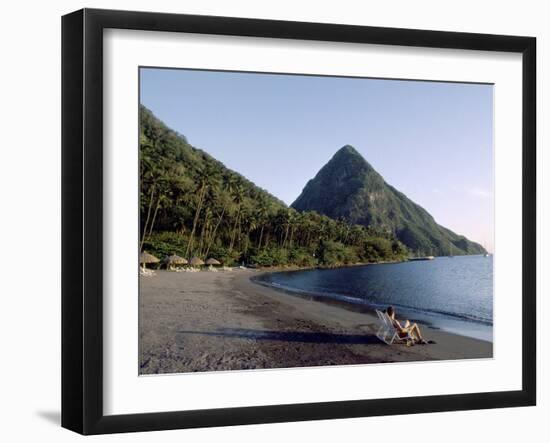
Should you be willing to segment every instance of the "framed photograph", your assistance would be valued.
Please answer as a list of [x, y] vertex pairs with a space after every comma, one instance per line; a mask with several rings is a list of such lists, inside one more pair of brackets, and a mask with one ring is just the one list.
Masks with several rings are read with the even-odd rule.
[[535, 38], [236, 18], [84, 9], [62, 17], [62, 426], [83, 434], [93, 434], [523, 406], [536, 404], [536, 273]]

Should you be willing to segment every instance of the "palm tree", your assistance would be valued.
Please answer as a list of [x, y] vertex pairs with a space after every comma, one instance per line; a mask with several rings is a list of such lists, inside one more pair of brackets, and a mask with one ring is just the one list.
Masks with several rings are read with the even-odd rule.
[[249, 246], [251, 232], [257, 228], [257, 219], [254, 213], [248, 209], [244, 208], [243, 218], [244, 222], [244, 228], [246, 232], [244, 249], [243, 251], [243, 255], [246, 256]]
[[204, 210], [204, 218], [201, 231], [198, 250], [198, 255], [200, 256], [202, 252], [204, 241], [211, 223], [212, 213], [212, 209], [208, 206], [206, 206]]
[[233, 227], [230, 241], [229, 252], [231, 252], [233, 248], [237, 233], [237, 226], [240, 224], [241, 206], [244, 199], [244, 190], [243, 186], [239, 183], [235, 188], [233, 194], [233, 200], [237, 207], [236, 210], [236, 215]]
[[283, 238], [284, 234], [284, 229], [286, 217], [286, 208], [280, 208], [273, 216], [272, 225], [274, 226], [275, 234], [278, 234], [278, 240], [277, 245], [282, 247]]
[[195, 216], [194, 216], [192, 228], [186, 250], [186, 256], [189, 256], [193, 249], [193, 244], [194, 236], [198, 222], [199, 216], [201, 212], [204, 199], [210, 180], [210, 172], [207, 168], [203, 168], [205, 169], [198, 170], [197, 200], [197, 204], [195, 210]]
[[159, 185], [161, 172], [160, 170], [152, 165], [143, 171], [143, 176], [141, 180], [142, 195], [149, 195], [147, 207], [147, 214], [142, 229], [142, 236], [140, 244], [140, 251], [141, 251], [146, 237], [149, 230], [149, 224], [155, 200], [157, 197], [157, 189]]
[[151, 237], [152, 233], [155, 223], [159, 209], [160, 209], [167, 205], [170, 201], [167, 196], [163, 193], [159, 194], [159, 195], [151, 223], [149, 227], [148, 237]]
[[199, 243], [199, 251], [198, 255], [200, 256], [211, 224], [211, 219], [213, 214], [213, 210], [215, 206], [217, 201], [216, 192], [218, 186], [218, 182], [214, 176], [210, 176], [208, 186], [203, 199], [204, 217], [202, 222], [202, 226]]
[[290, 231], [289, 248], [293, 248], [293, 239], [296, 227], [299, 225], [300, 218], [300, 214], [296, 212], [296, 211], [292, 209], [289, 213], [289, 223]]
[[149, 200], [149, 201], [146, 219], [142, 229], [143, 229], [142, 236], [140, 244], [140, 253], [142, 250], [146, 235], [149, 222], [155, 195], [155, 183], [154, 181], [150, 187]]
[[259, 206], [257, 210], [256, 215], [258, 222], [260, 226], [260, 234], [257, 248], [259, 249], [261, 248], [265, 225], [268, 219], [269, 213], [269, 205], [266, 199], [262, 198], [259, 203]]
[[140, 161], [140, 178], [141, 196], [145, 199], [148, 194], [148, 204], [143, 201], [141, 202], [142, 208], [147, 207], [146, 217], [142, 227], [142, 232], [140, 244], [140, 251], [142, 250], [144, 241], [147, 234], [150, 219], [155, 197], [156, 187], [158, 162], [155, 161], [154, 156], [154, 146], [145, 138], [141, 138], [139, 155]]
[[[207, 243], [207, 247], [205, 252], [205, 256], [207, 256], [214, 242], [219, 228], [228, 209], [230, 204], [230, 200], [226, 197], [226, 193], [216, 187], [216, 193], [214, 194], [213, 205], [214, 207], [213, 212], [215, 211], [217, 214], [217, 219], [216, 223], [210, 233]], [[230, 181], [226, 179], [224, 183], [225, 191], [232, 189]]]
[[309, 211], [302, 214], [301, 221], [301, 245], [306, 247], [310, 247], [310, 240], [312, 236], [315, 232], [317, 227], [316, 218], [317, 214], [313, 211]]
[[284, 228], [283, 233], [283, 237], [282, 241], [281, 246], [284, 249], [287, 243], [291, 226], [293, 219], [295, 210], [291, 208], [285, 208], [280, 211], [281, 218], [280, 216], [281, 227]]

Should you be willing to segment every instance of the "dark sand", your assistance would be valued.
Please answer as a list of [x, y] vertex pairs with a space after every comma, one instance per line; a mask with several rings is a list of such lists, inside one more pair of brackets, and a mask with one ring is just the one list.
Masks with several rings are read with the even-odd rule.
[[379, 323], [375, 314], [355, 312], [342, 307], [290, 295], [252, 282], [249, 278], [263, 271], [238, 270], [233, 271], [182, 273], [159, 271], [152, 277], [140, 277], [140, 342], [140, 374], [146, 374], [295, 367], [478, 358], [492, 358], [492, 343], [455, 335], [420, 325], [425, 338], [436, 340], [436, 344], [408, 346], [404, 345], [386, 345], [374, 336]]

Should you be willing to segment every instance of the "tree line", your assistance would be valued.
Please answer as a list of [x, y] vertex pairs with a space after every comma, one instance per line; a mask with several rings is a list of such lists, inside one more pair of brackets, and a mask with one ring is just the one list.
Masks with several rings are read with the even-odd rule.
[[312, 211], [300, 212], [289, 207], [265, 190], [258, 187], [241, 175], [229, 169], [205, 152], [190, 145], [185, 137], [168, 128], [146, 108], [140, 106], [140, 248], [161, 257], [175, 253], [189, 259], [192, 255], [204, 258], [213, 257], [227, 265], [239, 264], [264, 266], [285, 265], [314, 266], [318, 265], [331, 266], [355, 263], [403, 259], [407, 254], [407, 249], [391, 233], [348, 223], [343, 219], [335, 220]]

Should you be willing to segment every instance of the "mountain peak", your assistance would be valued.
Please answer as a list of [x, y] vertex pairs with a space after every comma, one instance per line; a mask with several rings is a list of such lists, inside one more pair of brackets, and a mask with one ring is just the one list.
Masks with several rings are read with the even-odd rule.
[[291, 206], [298, 210], [314, 210], [335, 219], [346, 216], [345, 211], [341, 211], [342, 206], [347, 206], [358, 192], [366, 185], [373, 191], [380, 189], [384, 184], [384, 180], [353, 146], [345, 145], [337, 151], [333, 156], [306, 185], [301, 194]]
[[335, 219], [343, 218], [351, 223], [372, 227], [395, 233], [402, 242], [413, 251], [428, 255], [447, 255], [452, 243], [454, 253], [462, 254], [481, 253], [485, 250], [481, 246], [437, 224], [431, 215], [424, 209], [409, 199], [403, 194], [386, 183], [384, 179], [364, 158], [352, 145], [342, 146], [307, 184], [292, 206], [299, 211], [314, 211]]
[[358, 153], [358, 152], [352, 145], [346, 144], [337, 151], [338, 152]]
[[337, 151], [334, 155], [334, 157], [347, 156], [358, 156], [362, 158], [361, 154], [355, 149], [352, 145], [346, 144]]
[[331, 159], [320, 172], [327, 169], [342, 175], [342, 174], [347, 175], [347, 173], [352, 173], [356, 174], [361, 173], [368, 173], [373, 172], [378, 175], [374, 169], [361, 154], [352, 145], [346, 144], [338, 150], [336, 152]]

